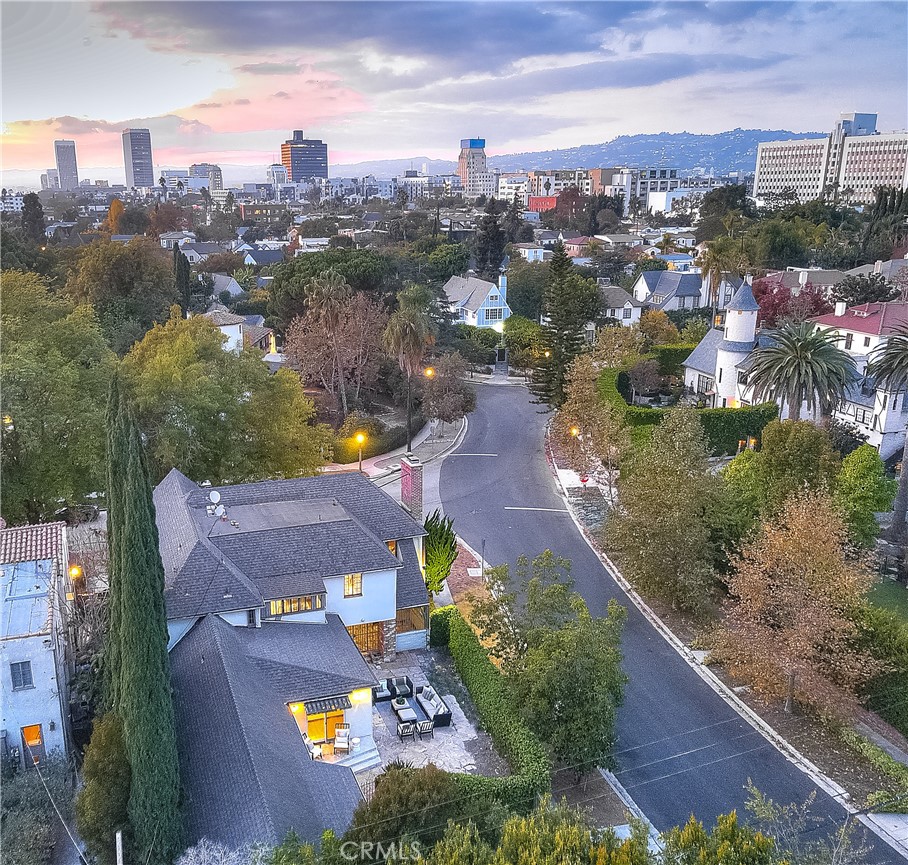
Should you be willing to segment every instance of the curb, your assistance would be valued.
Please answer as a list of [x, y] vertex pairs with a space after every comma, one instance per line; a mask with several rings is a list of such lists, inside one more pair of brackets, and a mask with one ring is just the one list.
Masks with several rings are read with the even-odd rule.
[[[451, 443], [442, 450], [422, 462], [422, 465], [427, 465], [435, 461], [445, 457], [461, 444], [465, 436], [469, 426], [468, 418], [465, 416], [462, 420], [461, 428], [452, 440]], [[371, 476], [370, 478], [376, 486], [380, 487], [396, 479], [402, 470], [399, 468], [389, 470], [379, 475]]]
[[692, 650], [675, 635], [636, 591], [609, 557], [593, 543], [579, 519], [557, 474], [557, 466], [549, 444], [547, 427], [545, 439], [545, 450], [559, 493], [574, 523], [584, 540], [606, 569], [611, 577], [658, 632], [696, 673], [741, 717], [753, 727], [788, 760], [803, 772], [851, 815], [902, 856], [908, 857], [908, 846], [869, 819], [854, 806], [847, 791], [824, 773], [748, 706], [724, 683], [695, 657]]

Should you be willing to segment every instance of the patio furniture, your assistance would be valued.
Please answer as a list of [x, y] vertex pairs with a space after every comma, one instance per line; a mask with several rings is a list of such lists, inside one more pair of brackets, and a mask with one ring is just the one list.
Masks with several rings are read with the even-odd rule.
[[373, 698], [373, 703], [389, 701], [393, 698], [388, 687], [388, 679], [383, 679], [379, 680], [378, 684], [372, 688]]
[[429, 719], [434, 721], [434, 727], [442, 727], [450, 725], [452, 716], [450, 710], [441, 698], [429, 684], [418, 689], [416, 697], [418, 703]]
[[321, 759], [322, 755], [322, 746], [314, 743], [308, 736], [304, 736], [303, 740], [311, 760]]
[[351, 749], [350, 738], [350, 726], [346, 723], [336, 725], [335, 731], [334, 750], [335, 754], [340, 753], [345, 753], [349, 754]]
[[406, 676], [399, 676], [388, 679], [388, 689], [393, 697], [411, 697], [414, 693], [413, 684], [410, 678]]
[[434, 722], [431, 720], [427, 720], [423, 721], [418, 721], [416, 725], [416, 732], [422, 740], [423, 736], [428, 736], [434, 738]]
[[403, 723], [399, 722], [397, 726], [397, 733], [400, 740], [402, 741], [407, 738], [415, 739], [415, 724], [412, 722]]
[[414, 722], [418, 720], [417, 713], [405, 698], [396, 698], [392, 703], [392, 708], [396, 715], [399, 721], [406, 722]]

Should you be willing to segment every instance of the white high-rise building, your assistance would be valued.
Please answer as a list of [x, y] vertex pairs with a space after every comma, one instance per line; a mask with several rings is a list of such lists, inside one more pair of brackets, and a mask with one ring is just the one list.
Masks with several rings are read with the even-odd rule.
[[60, 189], [59, 172], [55, 169], [46, 169], [48, 170], [40, 176], [42, 190], [51, 190]]
[[79, 181], [76, 154], [75, 140], [54, 140], [56, 167], [60, 188], [64, 190], [73, 190], [79, 187]]
[[876, 189], [881, 186], [908, 187], [908, 132], [879, 133], [876, 129], [877, 115], [861, 113], [842, 114], [834, 130], [826, 138], [804, 139], [761, 143], [758, 147], [754, 192], [756, 198], [793, 189], [801, 202], [834, 195], [855, 203], [870, 204], [874, 199]]

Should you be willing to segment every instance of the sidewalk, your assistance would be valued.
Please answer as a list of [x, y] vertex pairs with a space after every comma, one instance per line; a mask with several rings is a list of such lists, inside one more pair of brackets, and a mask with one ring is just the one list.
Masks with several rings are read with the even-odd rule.
[[[436, 427], [433, 422], [428, 423], [413, 436], [413, 455], [424, 464], [432, 461], [455, 447], [466, 427], [466, 419], [459, 424], [446, 424], [439, 434], [435, 433]], [[401, 458], [407, 453], [406, 445], [389, 452], [362, 460], [362, 472], [369, 477], [380, 480], [390, 476], [399, 470]], [[358, 461], [347, 464], [330, 463], [324, 467], [323, 472], [343, 472], [358, 471]]]

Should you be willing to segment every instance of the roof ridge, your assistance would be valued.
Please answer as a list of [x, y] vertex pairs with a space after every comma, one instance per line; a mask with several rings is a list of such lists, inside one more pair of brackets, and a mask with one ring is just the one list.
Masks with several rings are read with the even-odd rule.
[[[219, 659], [226, 679], [237, 724], [240, 730], [255, 781], [265, 812], [271, 835], [277, 838], [277, 834], [270, 806], [251, 748], [243, 718], [243, 714], [239, 710], [237, 702], [232, 673], [224, 658], [224, 644], [222, 640], [221, 626], [214, 623], [210, 626], [214, 629], [214, 639], [217, 645]], [[213, 616], [223, 623], [224, 627], [233, 628], [214, 614], [208, 614], [202, 618], [206, 620]]]

